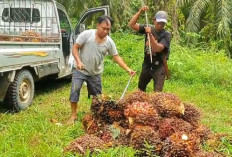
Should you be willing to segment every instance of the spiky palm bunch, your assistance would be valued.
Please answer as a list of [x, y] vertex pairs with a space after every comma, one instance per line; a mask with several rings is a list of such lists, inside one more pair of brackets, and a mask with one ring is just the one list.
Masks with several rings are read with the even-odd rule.
[[182, 102], [176, 95], [169, 93], [168, 93], [159, 92], [152, 95], [151, 94], [150, 100], [154, 107], [155, 108], [156, 108], [160, 115], [164, 117], [170, 117], [174, 116], [183, 115], [184, 113], [184, 104]]
[[115, 102], [116, 101], [108, 100], [101, 100], [100, 98], [96, 98], [92, 103], [91, 106], [91, 110], [93, 113], [96, 119], [103, 121], [103, 122], [111, 124], [116, 121], [120, 121], [125, 119], [123, 107], [122, 105]]
[[90, 134], [94, 134], [98, 132], [100, 128], [99, 129], [98, 123], [94, 118], [92, 114], [87, 114], [83, 117], [82, 122], [82, 123], [84, 127], [86, 133]]
[[216, 153], [217, 152], [208, 152], [200, 150], [200, 151], [195, 152], [193, 155], [193, 157], [226, 157], [224, 155]]
[[201, 143], [202, 143], [208, 139], [209, 139], [210, 134], [212, 134], [212, 133], [209, 128], [204, 125], [200, 124], [202, 125], [197, 125], [199, 126], [195, 129], [194, 129], [192, 133], [193, 133], [200, 138]]
[[193, 134], [186, 133], [184, 132], [177, 132], [175, 133], [169, 137], [164, 141], [164, 145], [162, 151], [162, 156], [180, 157], [189, 157], [193, 156], [194, 152], [198, 150], [199, 149], [199, 145], [200, 141], [198, 137], [197, 137]]
[[137, 91], [130, 93], [125, 96], [125, 98], [124, 98], [119, 102], [122, 104], [126, 107], [126, 106], [131, 104], [135, 102], [148, 102], [149, 98], [149, 96], [147, 95], [148, 94], [142, 91], [138, 90]]
[[85, 154], [87, 150], [90, 150], [92, 153], [95, 149], [99, 148], [97, 149], [103, 149], [104, 147], [104, 141], [97, 137], [92, 135], [87, 134], [78, 138], [72, 142], [71, 142], [69, 146], [67, 146], [64, 150], [64, 152], [71, 151], [69, 152], [74, 152], [82, 154]]
[[96, 133], [97, 137], [98, 137], [108, 144], [115, 145], [113, 146], [124, 145], [128, 145], [129, 138], [128, 137], [126, 134], [126, 132], [124, 128], [119, 125], [120, 124], [116, 122], [111, 125], [106, 125], [102, 126], [97, 134]]
[[[211, 131], [206, 127], [198, 123], [200, 119], [200, 112], [191, 104], [185, 103], [185, 112], [183, 112], [183, 104], [179, 98], [172, 94], [168, 93], [154, 93], [149, 100], [147, 94], [140, 92], [136, 92], [134, 96], [132, 95], [124, 100], [125, 105], [119, 104], [106, 98], [101, 98], [93, 99], [91, 110], [94, 114], [86, 114], [83, 118], [83, 125], [87, 134], [72, 142], [64, 151], [72, 151], [84, 154], [88, 148], [92, 152], [96, 148], [104, 148], [108, 146], [117, 146], [122, 145], [131, 146], [140, 151], [142, 156], [146, 156], [157, 155], [167, 157], [187, 157], [210, 156], [213, 154], [204, 152], [200, 149], [200, 145], [204, 142], [215, 148], [218, 146], [221, 136], [219, 135], [211, 134]], [[122, 123], [126, 123], [123, 126]], [[95, 136], [88, 134], [94, 134]], [[214, 152], [213, 155], [217, 155]]]
[[158, 131], [157, 133], [153, 128], [153, 127], [141, 125], [136, 125], [134, 128], [130, 138], [130, 145], [137, 149], [140, 149], [145, 147], [145, 143], [149, 143], [147, 144], [155, 146], [156, 150], [156, 151], [160, 151], [162, 147], [162, 143], [159, 137]]
[[170, 118], [166, 118], [162, 119], [159, 125], [159, 132], [160, 138], [164, 139], [168, 137], [174, 133], [176, 132], [183, 131], [189, 133], [192, 131], [193, 127], [191, 124], [181, 119], [174, 117]]
[[137, 101], [129, 105], [127, 105], [124, 111], [124, 115], [128, 118], [129, 122], [129, 123], [131, 126], [135, 124], [139, 124], [148, 125], [155, 127], [157, 126], [159, 121], [159, 117], [157, 112], [153, 106], [154, 105], [147, 103], [149, 102], [141, 102]]
[[186, 121], [190, 123], [194, 126], [197, 126], [199, 123], [201, 117], [201, 113], [200, 112], [195, 106], [194, 108], [194, 105], [190, 103], [184, 103], [184, 105], [185, 111], [183, 115], [180, 115], [180, 119], [181, 118]]

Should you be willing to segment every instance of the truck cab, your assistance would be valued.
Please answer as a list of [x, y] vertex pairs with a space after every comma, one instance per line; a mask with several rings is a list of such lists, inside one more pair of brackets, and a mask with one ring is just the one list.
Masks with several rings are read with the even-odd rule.
[[75, 28], [73, 29], [68, 15], [64, 7], [60, 4], [53, 0], [0, 0], [0, 88], [0, 102], [4, 102], [9, 107], [17, 111], [25, 109], [32, 104], [34, 96], [34, 82], [51, 76], [57, 79], [71, 75], [71, 70], [68, 64], [68, 61], [71, 55], [73, 43], [74, 43], [77, 36], [85, 29], [93, 28], [92, 26], [96, 24], [94, 20], [97, 16], [104, 15], [109, 15], [109, 6], [103, 6], [87, 10], [81, 17], [76, 24]]

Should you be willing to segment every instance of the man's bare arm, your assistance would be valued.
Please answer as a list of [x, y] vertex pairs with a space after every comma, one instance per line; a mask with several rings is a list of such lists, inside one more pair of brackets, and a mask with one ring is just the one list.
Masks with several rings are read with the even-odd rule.
[[141, 13], [148, 10], [148, 6], [142, 6], [144, 7], [140, 8], [138, 12], [133, 16], [128, 24], [130, 28], [132, 28], [134, 30], [139, 31], [139, 24], [137, 22], [139, 17]]
[[119, 55], [114, 55], [113, 58], [117, 63], [117, 64], [121, 67], [131, 75], [134, 76], [136, 72], [129, 68], [123, 60]]
[[84, 65], [81, 61], [79, 57], [79, 48], [81, 48], [81, 45], [80, 45], [76, 43], [73, 45], [72, 53], [75, 59], [77, 66], [76, 68], [79, 70], [80, 70], [84, 69]]

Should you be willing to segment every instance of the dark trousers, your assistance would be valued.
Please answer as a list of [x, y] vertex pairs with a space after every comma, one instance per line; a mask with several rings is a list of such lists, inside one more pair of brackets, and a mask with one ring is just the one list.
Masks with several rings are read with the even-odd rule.
[[156, 67], [151, 69], [152, 68], [147, 68], [143, 67], [139, 78], [138, 88], [143, 91], [145, 92], [146, 90], [146, 88], [148, 84], [151, 80], [152, 78], [154, 82], [154, 91], [158, 92], [163, 90], [163, 86], [165, 81], [165, 69], [163, 64], [162, 64]]
[[70, 102], [78, 102], [79, 100], [80, 95], [80, 91], [82, 87], [84, 80], [87, 83], [88, 95], [96, 96], [102, 93], [102, 89], [101, 76], [99, 75], [92, 76], [88, 76], [75, 69], [74, 68], [73, 72], [71, 88], [70, 97]]

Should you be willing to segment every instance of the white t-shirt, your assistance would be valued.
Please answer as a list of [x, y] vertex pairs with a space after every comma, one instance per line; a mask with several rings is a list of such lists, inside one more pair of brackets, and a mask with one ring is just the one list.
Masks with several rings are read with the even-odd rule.
[[86, 30], [84, 31], [77, 37], [76, 42], [77, 43], [82, 46], [79, 51], [79, 55], [80, 59], [84, 65], [84, 66], [86, 70], [79, 70], [86, 75], [97, 75], [102, 73], [104, 68], [103, 62], [104, 56], [109, 55], [118, 55], [118, 54], [115, 43], [114, 42], [108, 35], [107, 38], [103, 43], [99, 44], [96, 40], [96, 30], [94, 29], [90, 29], [92, 30]]

